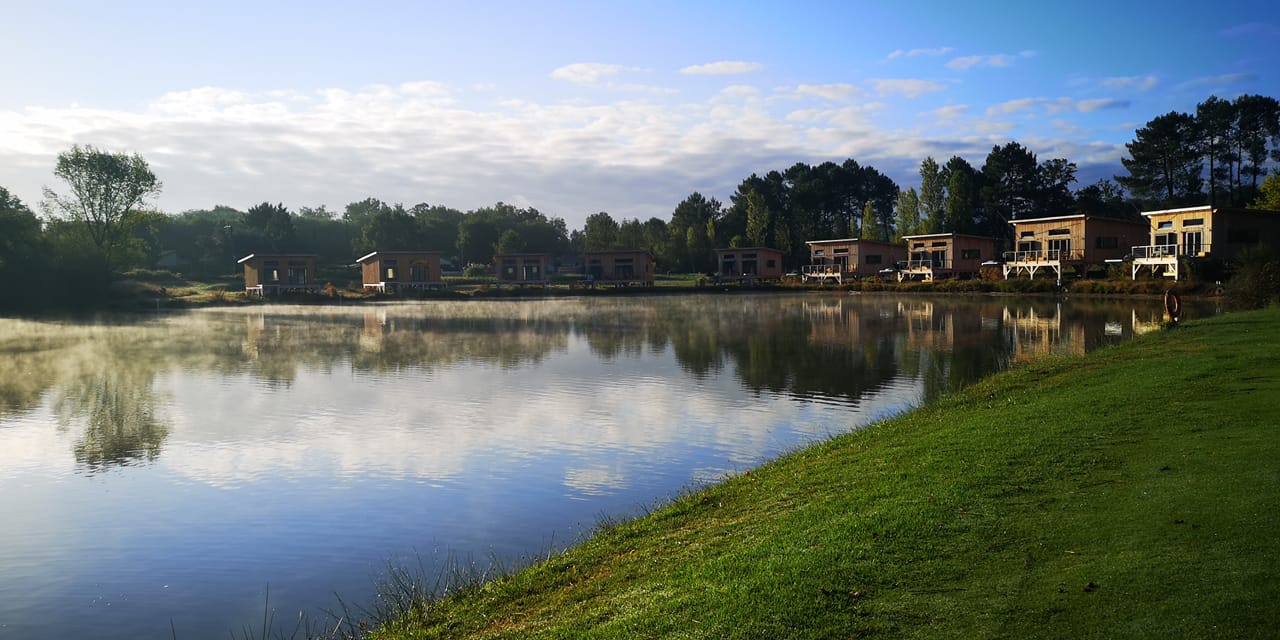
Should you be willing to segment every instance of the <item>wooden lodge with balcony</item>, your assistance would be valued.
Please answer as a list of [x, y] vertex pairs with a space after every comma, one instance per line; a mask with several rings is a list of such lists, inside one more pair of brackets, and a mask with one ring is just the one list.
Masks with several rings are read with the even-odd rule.
[[655, 263], [653, 255], [643, 250], [616, 250], [606, 251], [584, 252], [583, 257], [588, 283], [592, 285], [637, 286], [653, 286], [655, 281]]
[[969, 278], [978, 277], [983, 263], [996, 259], [996, 238], [956, 233], [938, 233], [921, 235], [903, 236], [907, 245], [907, 261], [898, 272], [898, 281], [918, 279], [929, 281], [940, 278]]
[[1064, 268], [1071, 268], [1076, 275], [1083, 276], [1092, 267], [1104, 267], [1108, 261], [1120, 262], [1129, 251], [1135, 239], [1147, 237], [1148, 224], [1121, 219], [1075, 214], [1071, 215], [1014, 220], [1015, 251], [1005, 252], [1002, 268], [1004, 279], [1025, 275], [1032, 278], [1042, 269], [1053, 271], [1060, 285]]
[[1244, 249], [1261, 244], [1280, 248], [1280, 211], [1228, 208], [1222, 208], [1205, 205], [1201, 206], [1142, 212], [1149, 221], [1150, 244], [1132, 247], [1132, 276], [1134, 280], [1146, 269], [1152, 275], [1170, 277], [1176, 280], [1181, 278], [1180, 264], [1182, 259], [1195, 260], [1215, 259], [1229, 263]]
[[236, 262], [244, 267], [245, 292], [262, 296], [284, 292], [300, 291], [317, 292], [318, 288], [315, 283], [316, 254], [255, 254], [245, 256]]
[[546, 253], [503, 253], [494, 255], [494, 262], [497, 285], [528, 286], [547, 287], [550, 261], [550, 255]]
[[802, 281], [816, 280], [823, 283], [834, 281], [841, 284], [846, 280], [852, 280], [880, 275], [882, 270], [895, 268], [898, 262], [905, 260], [907, 252], [901, 245], [870, 240], [849, 238], [843, 239], [806, 241], [810, 251], [810, 264], [802, 267]]
[[782, 263], [784, 252], [777, 249], [762, 247], [751, 247], [747, 248], [715, 249], [717, 273], [722, 280], [738, 280], [746, 282], [765, 280], [780, 280], [783, 275]]
[[374, 251], [358, 259], [357, 264], [361, 266], [363, 288], [383, 292], [393, 292], [399, 289], [419, 289], [442, 288], [446, 285], [443, 280], [440, 253], [427, 251], [396, 251], [390, 252]]

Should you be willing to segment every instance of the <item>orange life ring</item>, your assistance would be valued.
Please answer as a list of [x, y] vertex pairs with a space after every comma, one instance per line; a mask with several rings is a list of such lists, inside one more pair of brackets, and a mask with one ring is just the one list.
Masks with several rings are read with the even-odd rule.
[[1164, 299], [1165, 309], [1170, 319], [1175, 322], [1179, 320], [1181, 313], [1181, 306], [1180, 297], [1171, 289], [1166, 291]]

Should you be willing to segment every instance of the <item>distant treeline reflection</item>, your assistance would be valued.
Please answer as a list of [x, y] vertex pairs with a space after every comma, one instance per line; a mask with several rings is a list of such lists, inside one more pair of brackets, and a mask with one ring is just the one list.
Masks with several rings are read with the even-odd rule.
[[171, 371], [207, 372], [225, 376], [246, 375], [272, 386], [290, 386], [302, 370], [326, 372], [346, 363], [357, 372], [388, 376], [400, 371], [481, 364], [507, 368], [532, 366], [580, 341], [599, 359], [616, 360], [670, 351], [681, 368], [696, 382], [729, 371], [751, 391], [856, 401], [902, 378], [919, 380], [925, 402], [1007, 366], [1011, 360], [1048, 351], [1079, 353], [1159, 324], [1160, 302], [1059, 302], [1048, 300], [980, 298], [933, 299], [889, 296], [741, 295], [512, 302], [423, 303], [342, 309], [259, 307], [252, 310], [209, 310], [150, 318], [90, 323], [0, 319], [0, 429], [7, 417], [27, 412], [48, 401], [62, 428], [79, 432], [74, 451], [77, 462], [90, 472], [157, 459], [170, 428], [156, 389], [156, 378]]

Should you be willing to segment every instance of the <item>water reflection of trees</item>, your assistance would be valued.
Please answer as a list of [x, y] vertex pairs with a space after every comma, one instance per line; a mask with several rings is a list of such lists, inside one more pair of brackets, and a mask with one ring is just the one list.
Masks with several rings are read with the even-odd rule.
[[373, 375], [478, 362], [504, 367], [525, 367], [567, 350], [573, 339], [581, 339], [596, 357], [613, 360], [669, 351], [687, 374], [698, 380], [730, 370], [745, 386], [755, 391], [858, 399], [904, 377], [920, 380], [926, 400], [964, 386], [1016, 359], [1046, 352], [1079, 353], [1144, 330], [1160, 303], [1094, 302], [989, 298], [901, 299], [886, 295], [732, 295], [413, 304], [339, 309], [275, 307], [176, 314], [116, 323], [44, 323], [0, 319], [0, 419], [35, 408], [55, 388], [52, 406], [64, 427], [83, 431], [74, 446], [77, 461], [91, 469], [156, 459], [169, 432], [161, 401], [154, 392], [156, 377], [173, 370], [206, 371], [225, 376], [248, 375], [268, 385], [290, 385], [304, 369], [325, 372], [344, 365]]

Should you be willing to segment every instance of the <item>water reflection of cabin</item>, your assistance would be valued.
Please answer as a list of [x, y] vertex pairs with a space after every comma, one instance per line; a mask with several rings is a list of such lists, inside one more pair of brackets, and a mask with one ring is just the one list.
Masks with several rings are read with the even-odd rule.
[[717, 270], [722, 278], [731, 279], [780, 280], [783, 274], [782, 264], [783, 252], [777, 249], [762, 247], [751, 247], [747, 248], [715, 249]]
[[503, 253], [494, 256], [495, 271], [498, 285], [504, 284], [516, 286], [548, 286], [548, 269], [550, 258], [548, 253]]
[[645, 250], [619, 250], [617, 251], [607, 251], [585, 252], [583, 256], [588, 279], [593, 283], [620, 286], [653, 286], [655, 278], [655, 265], [653, 256]]
[[1280, 211], [1220, 208], [1208, 206], [1193, 207], [1143, 212], [1148, 221], [1149, 245], [1132, 247], [1132, 276], [1135, 280], [1142, 269], [1149, 269], [1152, 275], [1163, 275], [1176, 280], [1180, 278], [1179, 259], [1201, 260], [1212, 258], [1224, 261], [1231, 261], [1245, 248], [1261, 244], [1275, 248], [1280, 246]]
[[1080, 355], [1085, 352], [1086, 342], [1086, 331], [1083, 321], [1073, 321], [1064, 320], [1061, 302], [1052, 306], [1053, 314], [1048, 314], [1033, 307], [1005, 307], [1003, 321], [1011, 332], [1015, 360], [1022, 360], [1037, 354], [1069, 354]]
[[995, 260], [996, 254], [996, 239], [988, 237], [955, 233], [922, 234], [903, 237], [907, 244], [908, 257], [905, 265], [898, 273], [898, 281], [919, 278], [929, 281], [939, 278], [957, 277], [962, 278], [978, 277], [983, 261]]
[[387, 292], [402, 288], [424, 288], [444, 287], [440, 252], [416, 251], [382, 252], [375, 251], [356, 260], [361, 265], [364, 288]]
[[802, 280], [806, 282], [810, 280], [818, 280], [824, 283], [831, 280], [841, 283], [846, 279], [853, 279], [878, 275], [881, 270], [894, 267], [897, 262], [905, 259], [905, 251], [901, 245], [855, 238], [807, 241], [810, 251], [810, 264], [802, 268]]
[[1004, 253], [1003, 277], [1026, 275], [1033, 278], [1040, 269], [1052, 270], [1061, 283], [1063, 267], [1070, 267], [1078, 276], [1083, 276], [1090, 267], [1103, 267], [1108, 260], [1119, 261], [1126, 255], [1135, 241], [1147, 237], [1148, 225], [1141, 222], [1077, 214], [1010, 221], [1016, 238], [1016, 250]]
[[244, 266], [245, 289], [247, 293], [263, 295], [288, 291], [316, 291], [315, 278], [315, 254], [250, 254], [237, 261]]

